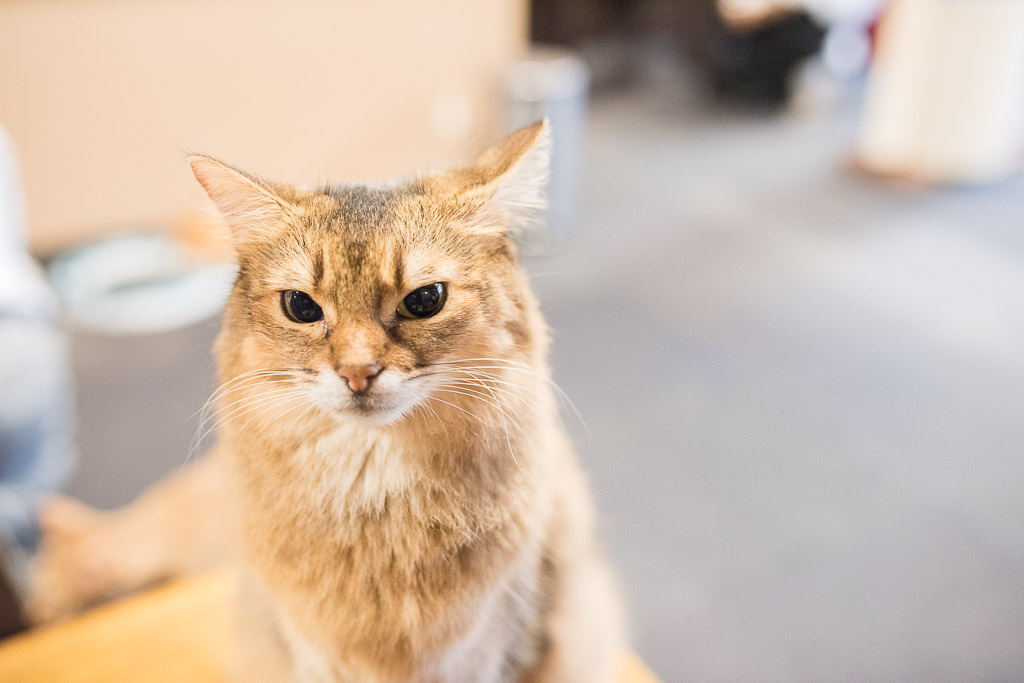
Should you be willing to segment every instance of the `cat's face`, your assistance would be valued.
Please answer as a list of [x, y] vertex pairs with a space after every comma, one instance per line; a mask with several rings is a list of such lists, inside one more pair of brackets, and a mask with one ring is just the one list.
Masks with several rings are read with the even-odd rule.
[[241, 267], [226, 319], [223, 343], [233, 346], [231, 376], [247, 372], [272, 382], [297, 405], [309, 401], [331, 416], [390, 424], [429, 401], [453, 402], [452, 387], [468, 382], [467, 369], [529, 361], [543, 332], [507, 235], [521, 211], [538, 202], [544, 178], [537, 167], [548, 162], [543, 128], [536, 127], [515, 133], [469, 168], [390, 186], [302, 190], [266, 185], [208, 158], [193, 159], [193, 169], [234, 229]]
[[530, 308], [509, 244], [502, 239], [465, 235], [465, 215], [440, 210], [437, 202], [414, 186], [389, 190], [357, 188], [292, 200], [308, 209], [280, 229], [275, 239], [244, 255], [233, 303], [237, 317], [231, 330], [258, 366], [299, 371], [298, 384], [318, 406], [333, 414], [362, 416], [380, 422], [392, 422], [426, 399], [443, 381], [449, 363], [485, 358], [520, 359], [533, 341], [527, 314]]

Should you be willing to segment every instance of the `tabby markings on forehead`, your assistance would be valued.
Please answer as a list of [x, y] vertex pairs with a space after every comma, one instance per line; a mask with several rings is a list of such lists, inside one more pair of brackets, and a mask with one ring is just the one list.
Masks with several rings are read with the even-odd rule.
[[321, 251], [317, 251], [312, 255], [313, 259], [312, 278], [313, 288], [316, 289], [322, 285], [325, 273], [324, 255]]
[[407, 252], [403, 258], [403, 264], [405, 287], [401, 289], [403, 295], [412, 289], [437, 282], [458, 283], [463, 279], [459, 277], [460, 270], [459, 266], [443, 254], [432, 254], [420, 249], [415, 249]]
[[308, 248], [302, 248], [299, 244], [283, 242], [272, 246], [262, 259], [243, 262], [242, 269], [265, 292], [253, 292], [257, 294], [294, 289], [309, 293], [316, 289], [318, 262], [318, 253]]
[[[392, 284], [396, 291], [402, 291], [404, 284], [404, 259], [400, 248], [394, 248], [392, 255], [393, 266], [392, 267]], [[386, 265], [382, 263], [382, 270]]]
[[379, 232], [381, 228], [386, 228], [394, 217], [394, 209], [401, 200], [416, 193], [412, 185], [406, 183], [395, 185], [381, 185], [377, 186], [363, 185], [336, 186], [327, 189], [327, 194], [337, 202], [337, 220], [331, 223], [332, 228], [342, 228], [345, 232], [355, 235]]

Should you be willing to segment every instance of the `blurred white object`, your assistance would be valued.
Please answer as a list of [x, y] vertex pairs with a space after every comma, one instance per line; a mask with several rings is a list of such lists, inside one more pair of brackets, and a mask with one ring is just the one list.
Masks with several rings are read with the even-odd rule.
[[0, 348], [3, 352], [0, 356], [0, 551], [0, 570], [8, 575], [20, 589], [24, 588], [29, 557], [38, 537], [36, 510], [41, 496], [54, 493], [66, 483], [75, 459], [70, 371], [63, 335], [54, 322], [55, 300], [40, 270], [27, 251], [27, 228], [23, 192], [14, 145], [4, 129], [0, 126]]
[[1020, 0], [895, 0], [880, 28], [877, 55], [870, 77], [856, 151], [859, 163], [869, 171], [910, 177], [930, 182], [973, 183], [997, 180], [1019, 169], [1024, 138], [1024, 3]]
[[148, 334], [178, 329], [211, 317], [220, 312], [229, 294], [236, 271], [235, 265], [197, 263], [183, 246], [166, 237], [154, 235], [117, 238], [78, 250], [55, 262], [50, 269], [51, 279], [71, 322], [89, 331], [110, 334]]
[[543, 118], [548, 118], [553, 142], [548, 197], [549, 205], [545, 220], [547, 232], [543, 237], [550, 245], [564, 242], [574, 230], [578, 214], [578, 189], [583, 150], [585, 120], [590, 79], [589, 71], [583, 61], [564, 49], [547, 47], [534, 47], [526, 59], [516, 64], [507, 74], [504, 84], [506, 102], [504, 128], [510, 131]]
[[32, 318], [47, 317], [55, 311], [54, 300], [38, 268], [27, 252], [27, 229], [24, 199], [15, 149], [12, 141], [4, 129], [0, 126], [0, 315], [18, 315]]

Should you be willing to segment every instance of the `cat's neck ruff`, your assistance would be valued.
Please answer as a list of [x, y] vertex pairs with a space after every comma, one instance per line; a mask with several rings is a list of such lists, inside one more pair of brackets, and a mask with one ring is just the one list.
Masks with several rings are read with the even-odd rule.
[[[242, 448], [234, 450], [244, 453], [274, 451], [291, 464], [288, 475], [305, 480], [314, 505], [348, 515], [381, 513], [389, 498], [415, 496], [416, 485], [444, 486], [452, 464], [457, 458], [476, 460], [473, 470], [487, 470], [489, 478], [504, 471], [520, 476], [535, 466], [520, 446], [521, 435], [513, 428], [509, 430], [498, 420], [485, 426], [455, 410], [452, 420], [443, 424], [437, 416], [412, 413], [393, 423], [379, 425], [365, 418], [329, 419], [329, 427], [320, 420], [318, 428], [311, 428], [303, 435], [301, 429], [291, 429], [288, 434], [263, 435], [263, 449]], [[517, 417], [526, 419], [521, 405]], [[450, 476], [466, 476], [462, 469]]]
[[390, 496], [401, 495], [423, 475], [415, 457], [393, 428], [368, 425], [366, 420], [353, 420], [339, 423], [335, 427], [314, 438], [299, 443], [295, 449], [294, 456], [300, 468], [315, 485], [314, 489], [326, 505], [367, 512], [381, 510]]

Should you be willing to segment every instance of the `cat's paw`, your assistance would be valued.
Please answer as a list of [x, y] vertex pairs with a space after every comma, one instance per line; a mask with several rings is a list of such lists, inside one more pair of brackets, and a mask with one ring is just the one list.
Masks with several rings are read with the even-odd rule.
[[24, 609], [27, 618], [34, 624], [45, 624], [76, 614], [93, 605], [123, 593], [122, 574], [119, 568], [125, 549], [121, 544], [122, 539], [112, 515], [96, 510], [70, 498], [54, 497], [46, 500], [40, 510], [41, 544], [30, 568], [29, 583]]

